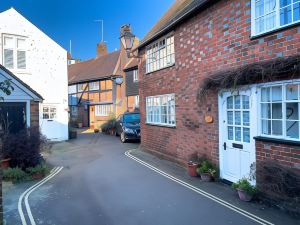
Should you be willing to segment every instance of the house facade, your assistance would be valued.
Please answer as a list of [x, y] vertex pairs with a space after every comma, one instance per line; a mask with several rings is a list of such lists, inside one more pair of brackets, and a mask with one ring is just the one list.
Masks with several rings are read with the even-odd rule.
[[125, 67], [124, 71], [125, 73], [126, 89], [127, 107], [127, 111], [131, 112], [140, 110], [139, 109], [139, 100], [138, 73], [138, 61], [134, 58], [132, 58]]
[[42, 96], [35, 91], [16, 76], [10, 71], [1, 65], [0, 66], [0, 82], [9, 81], [13, 89], [12, 93], [7, 96], [0, 96], [4, 98], [0, 103], [0, 134], [11, 133], [16, 133], [23, 129], [27, 127], [39, 127], [39, 105], [43, 100]]
[[[117, 117], [127, 111], [126, 82], [124, 69], [129, 61], [125, 50], [120, 42], [120, 50], [114, 52], [108, 53], [106, 44], [102, 42], [97, 45], [96, 50], [97, 53], [95, 58], [90, 60], [80, 62], [68, 66], [69, 84], [69, 96], [70, 116], [72, 120], [86, 127], [94, 128], [98, 128], [113, 116]], [[129, 25], [123, 25], [120, 30], [121, 35], [126, 29], [131, 29]]]
[[299, 148], [300, 140], [299, 131], [300, 105], [299, 92], [300, 84], [299, 75], [300, 31], [299, 2], [284, 1], [230, 0], [219, 1], [197, 0], [177, 0], [147, 34], [138, 47], [142, 61], [139, 67], [139, 76], [141, 123], [141, 145], [143, 149], [185, 164], [193, 154], [205, 155], [219, 166], [221, 178], [234, 182], [249, 175], [251, 165], [268, 160], [274, 160], [282, 165], [296, 170], [300, 169]]
[[1, 50], [0, 55], [0, 63], [9, 70], [17, 77], [28, 85], [43, 97], [43, 102], [39, 102], [37, 106], [39, 113], [39, 125], [42, 132], [48, 139], [55, 141], [68, 140], [68, 110], [67, 55], [66, 51], [16, 11], [12, 8], [8, 10], [0, 13], [0, 46]]

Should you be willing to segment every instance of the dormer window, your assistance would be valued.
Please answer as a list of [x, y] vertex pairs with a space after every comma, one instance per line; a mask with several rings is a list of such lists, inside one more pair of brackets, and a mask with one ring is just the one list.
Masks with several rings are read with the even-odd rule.
[[26, 40], [24, 37], [8, 35], [4, 35], [6, 36], [3, 36], [3, 64], [6, 68], [10, 69], [25, 70], [27, 69], [26, 50]]
[[147, 47], [146, 54], [146, 73], [154, 72], [155, 71], [174, 65], [175, 61], [174, 42], [174, 36], [168, 36]]

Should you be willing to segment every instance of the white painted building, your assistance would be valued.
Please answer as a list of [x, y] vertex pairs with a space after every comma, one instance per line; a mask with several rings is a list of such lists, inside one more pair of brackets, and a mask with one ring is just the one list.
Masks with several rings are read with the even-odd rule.
[[67, 66], [67, 51], [60, 46], [20, 14], [14, 8], [8, 10], [0, 13], [0, 63], [28, 85], [43, 97], [43, 102], [39, 104], [39, 123], [43, 134], [53, 141], [68, 140], [68, 89]]

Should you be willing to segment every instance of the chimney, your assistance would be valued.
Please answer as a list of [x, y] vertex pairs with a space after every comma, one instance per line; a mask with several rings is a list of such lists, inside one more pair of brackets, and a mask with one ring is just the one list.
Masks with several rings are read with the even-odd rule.
[[107, 55], [108, 51], [107, 52], [107, 47], [105, 43], [106, 42], [99, 42], [101, 43], [97, 44], [96, 52], [97, 52], [96, 58], [98, 58], [102, 56]]

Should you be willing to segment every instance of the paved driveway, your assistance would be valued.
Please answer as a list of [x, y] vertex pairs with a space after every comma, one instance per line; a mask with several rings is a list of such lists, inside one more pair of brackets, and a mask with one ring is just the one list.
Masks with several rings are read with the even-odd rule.
[[29, 200], [31, 208], [36, 224], [63, 225], [197, 225], [228, 225], [249, 225], [258, 223], [188, 189], [156, 173], [124, 155], [125, 151], [139, 147], [137, 143], [122, 144], [116, 137], [99, 134], [81, 134], [78, 139], [70, 142], [55, 145], [53, 152], [49, 159], [52, 164], [65, 167], [61, 173], [32, 193]]

